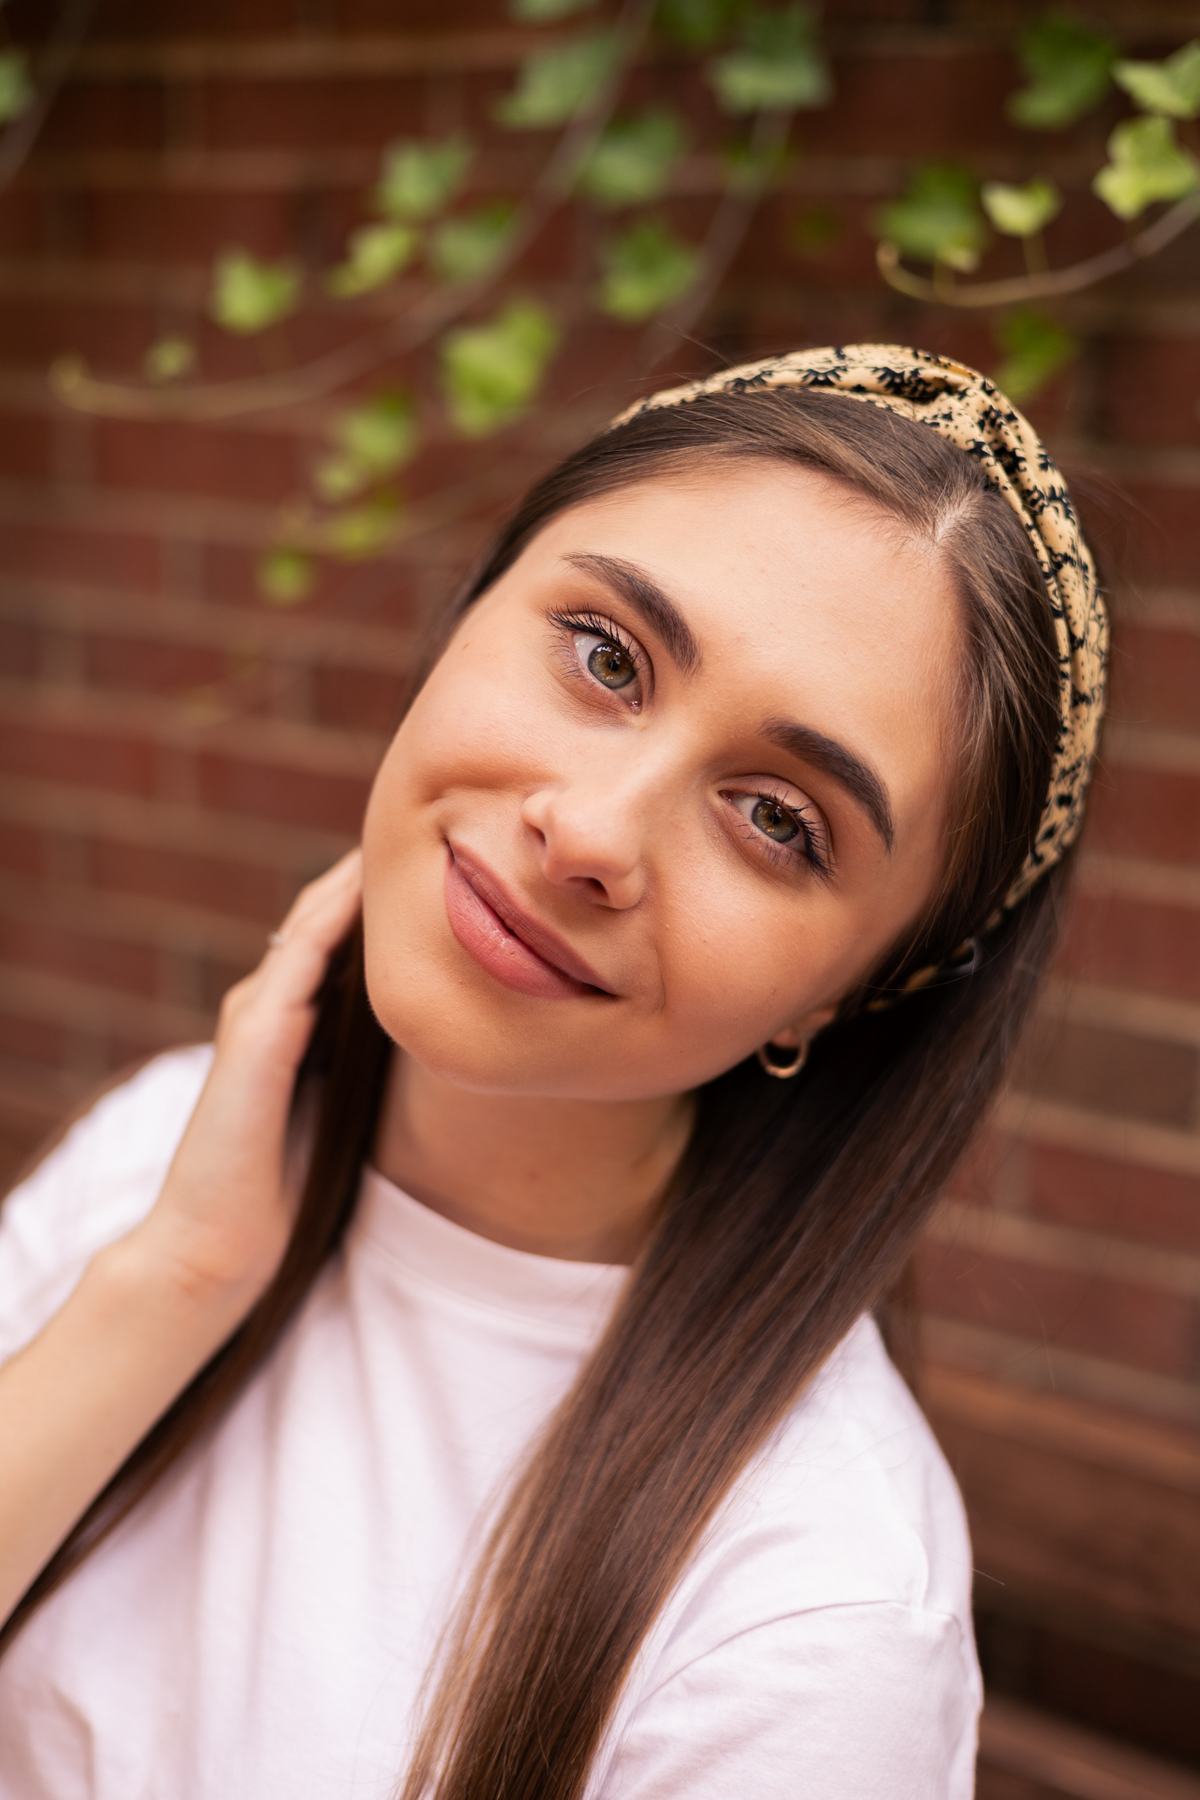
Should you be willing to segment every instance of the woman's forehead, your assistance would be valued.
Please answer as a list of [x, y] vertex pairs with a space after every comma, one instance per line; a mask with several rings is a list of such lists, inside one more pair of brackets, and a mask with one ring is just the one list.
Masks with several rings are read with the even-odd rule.
[[950, 570], [872, 501], [813, 471], [768, 462], [708, 464], [687, 473], [661, 476], [582, 504], [554, 518], [530, 547], [531, 558], [548, 578], [588, 580], [606, 558], [642, 572], [674, 604], [704, 654], [721, 656], [728, 676], [739, 661], [773, 671], [800, 670], [819, 658], [827, 676], [850, 693], [873, 681], [885, 666], [927, 685], [957, 663], [961, 615]]

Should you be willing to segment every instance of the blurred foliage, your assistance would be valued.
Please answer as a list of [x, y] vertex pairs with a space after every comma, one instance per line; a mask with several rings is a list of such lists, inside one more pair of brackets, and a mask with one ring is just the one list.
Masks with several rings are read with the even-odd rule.
[[[321, 557], [368, 558], [388, 549], [405, 526], [399, 475], [416, 454], [423, 430], [481, 440], [513, 424], [543, 392], [552, 361], [580, 313], [591, 307], [633, 335], [660, 321], [689, 333], [727, 272], [763, 195], [788, 182], [800, 155], [798, 116], [837, 101], [816, 10], [791, 0], [613, 0], [622, 10], [595, 17], [603, 0], [495, 0], [519, 26], [552, 29], [529, 49], [489, 116], [506, 131], [543, 135], [542, 173], [522, 191], [506, 191], [505, 163], [464, 131], [398, 138], [388, 145], [339, 256], [310, 277], [310, 290], [325, 309], [366, 296], [363, 343], [380, 349], [356, 365], [355, 385], [376, 366], [381, 387], [342, 404], [317, 426], [307, 490], [281, 511], [278, 543], [260, 559], [259, 583], [269, 605], [296, 606], [312, 593]], [[1108, 135], [1105, 167], [1089, 146], [1093, 192], [1122, 223], [1200, 190], [1193, 121], [1200, 116], [1200, 38], [1157, 62], [1121, 60], [1110, 37], [1075, 15], [1051, 9], [1013, 38], [1017, 81], [1003, 111], [1032, 138], [1023, 181], [982, 180], [978, 169], [941, 154], [908, 169], [898, 192], [871, 215], [885, 277], [908, 292], [946, 304], [971, 304], [972, 277], [994, 244], [998, 260], [1011, 255], [1002, 240], [1020, 239], [1027, 274], [1002, 280], [985, 302], [998, 355], [997, 382], [1016, 399], [1030, 400], [1078, 354], [1076, 338], [1043, 302], [1053, 290], [1047, 243], [1063, 210], [1079, 203], [1037, 167], [1045, 133], [1066, 131], [1106, 100], [1127, 110]], [[207, 316], [233, 336], [254, 337], [296, 313], [304, 291], [299, 263], [230, 246], [214, 260]], [[141, 362], [142, 387], [178, 415], [207, 388], [194, 337], [171, 333], [148, 345]], [[511, 271], [567, 200], [582, 201], [589, 230], [569, 279]], [[779, 243], [805, 261], [824, 255], [847, 230], [839, 211], [817, 204], [781, 220]], [[0, 51], [0, 126], [35, 98], [24, 58]], [[59, 395], [84, 406], [90, 378], [80, 357], [59, 357], [51, 374]], [[437, 392], [402, 388], [394, 370], [420, 346], [430, 345]], [[262, 348], [276, 383], [303, 376], [279, 333]], [[710, 105], [690, 108], [687, 127], [673, 103], [693, 83], [707, 89]], [[630, 363], [648, 364], [647, 340], [630, 336]], [[708, 224], [696, 227], [695, 193], [705, 195]], [[931, 270], [932, 279], [898, 268], [899, 257]]]
[[1072, 360], [1079, 348], [1076, 338], [1057, 321], [1034, 309], [1020, 309], [1001, 317], [995, 326], [994, 338], [1005, 359], [992, 373], [996, 384], [1014, 401], [1021, 402], [1035, 395]]
[[1035, 130], [1060, 130], [1072, 125], [1107, 95], [1117, 48], [1108, 37], [1090, 29], [1071, 16], [1051, 13], [1022, 33], [1018, 41], [1019, 59], [1028, 84], [1010, 97], [1007, 107], [1008, 117], [1019, 126]]
[[442, 343], [442, 380], [451, 418], [460, 431], [469, 438], [491, 434], [519, 415], [533, 398], [559, 339], [559, 329], [548, 309], [534, 301], [514, 301], [489, 324], [460, 328], [447, 334]]
[[818, 42], [815, 15], [806, 7], [794, 5], [776, 12], [753, 10], [741, 26], [739, 46], [710, 65], [712, 83], [724, 109], [736, 114], [772, 109], [806, 109], [825, 105], [832, 98], [833, 88], [829, 68]]
[[197, 361], [195, 346], [190, 340], [177, 336], [165, 336], [148, 347], [143, 359], [143, 371], [149, 381], [162, 383], [180, 379], [192, 371]]
[[358, 228], [349, 238], [346, 259], [326, 274], [325, 283], [328, 292], [339, 297], [352, 297], [386, 285], [410, 263], [420, 245], [420, 231], [408, 224], [396, 221], [375, 223]]
[[939, 263], [958, 272], [971, 272], [977, 267], [988, 240], [987, 222], [981, 209], [978, 180], [970, 170], [953, 163], [927, 163], [915, 169], [906, 195], [878, 210], [875, 222], [880, 236], [905, 254], [918, 260]]
[[1194, 119], [1200, 111], [1200, 40], [1194, 40], [1161, 63], [1122, 61], [1113, 68], [1113, 79], [1147, 112], [1179, 119]]
[[614, 34], [604, 30], [580, 39], [574, 43], [538, 52], [526, 60], [520, 71], [517, 88], [497, 105], [494, 115], [498, 122], [512, 128], [539, 129], [562, 125], [590, 105], [615, 69], [620, 48]]
[[684, 129], [676, 114], [664, 108], [653, 108], [635, 117], [614, 120], [600, 137], [581, 167], [578, 178], [580, 191], [603, 206], [620, 207], [657, 201], [665, 191], [673, 169], [687, 142]]
[[25, 112], [35, 98], [35, 90], [30, 76], [27, 58], [20, 51], [10, 50], [0, 53], [0, 126], [7, 124]]
[[457, 135], [440, 142], [427, 144], [412, 140], [397, 141], [385, 151], [380, 179], [373, 196], [376, 209], [394, 220], [409, 223], [423, 220], [441, 211], [463, 186], [474, 159], [474, 148], [466, 137]]
[[996, 182], [984, 183], [980, 196], [983, 207], [993, 227], [1002, 234], [1028, 238], [1039, 233], [1062, 209], [1063, 197], [1055, 184], [1043, 177], [1035, 177], [1026, 184], [1017, 186]]
[[292, 313], [298, 304], [301, 280], [299, 270], [290, 262], [267, 263], [238, 247], [223, 252], [218, 258], [214, 270], [211, 298], [211, 314], [214, 321], [228, 331], [243, 335], [257, 334]]
[[630, 226], [622, 236], [608, 243], [602, 251], [603, 277], [599, 291], [599, 303], [607, 314], [626, 323], [639, 323], [650, 318], [683, 294], [697, 273], [698, 253], [680, 241], [662, 220], [643, 219]]
[[1196, 188], [1200, 167], [1194, 155], [1177, 142], [1172, 122], [1165, 117], [1152, 116], [1123, 122], [1113, 130], [1107, 145], [1110, 163], [1094, 177], [1093, 190], [1121, 220], [1133, 220], [1152, 202], [1178, 200]]

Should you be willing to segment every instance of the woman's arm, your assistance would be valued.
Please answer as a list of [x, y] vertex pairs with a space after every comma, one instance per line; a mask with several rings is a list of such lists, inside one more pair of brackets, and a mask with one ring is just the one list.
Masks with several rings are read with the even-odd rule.
[[314, 1021], [313, 1000], [332, 950], [352, 923], [361, 900], [361, 862], [356, 850], [301, 893], [261, 966], [225, 996], [210, 1072], [153, 1210], [134, 1231], [96, 1256], [63, 1308], [28, 1346], [0, 1368], [0, 1437], [5, 1471], [0, 1486], [0, 1619], [7, 1615], [77, 1519], [158, 1417], [241, 1321], [267, 1287], [286, 1248], [296, 1197], [285, 1170], [287, 1128], [295, 1076]]

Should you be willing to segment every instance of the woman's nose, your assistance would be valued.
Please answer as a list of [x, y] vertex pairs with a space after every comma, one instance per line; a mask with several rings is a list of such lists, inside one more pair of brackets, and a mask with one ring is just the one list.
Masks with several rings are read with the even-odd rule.
[[635, 906], [644, 894], [647, 876], [645, 807], [618, 771], [594, 769], [577, 777], [540, 786], [522, 803], [522, 823], [536, 835], [543, 873], [549, 881], [569, 887], [599, 903], [621, 910]]

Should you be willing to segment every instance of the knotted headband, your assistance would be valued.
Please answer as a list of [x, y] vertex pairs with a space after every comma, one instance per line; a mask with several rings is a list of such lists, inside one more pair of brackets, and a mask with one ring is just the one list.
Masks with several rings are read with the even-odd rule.
[[1079, 832], [1104, 703], [1108, 625], [1092, 559], [1084, 542], [1063, 477], [1029, 423], [985, 376], [961, 363], [902, 346], [867, 344], [796, 352], [720, 372], [704, 380], [652, 394], [613, 421], [617, 426], [648, 410], [681, 405], [707, 395], [795, 387], [832, 390], [925, 424], [980, 463], [992, 485], [1004, 496], [1024, 526], [1044, 576], [1054, 619], [1059, 670], [1060, 727], [1047, 799], [1032, 848], [1002, 904], [1006, 910], [1024, 897], [1044, 872], [1057, 863]]

